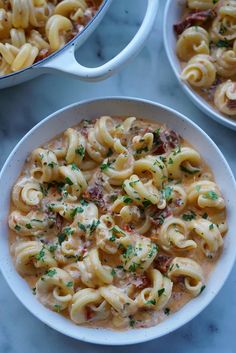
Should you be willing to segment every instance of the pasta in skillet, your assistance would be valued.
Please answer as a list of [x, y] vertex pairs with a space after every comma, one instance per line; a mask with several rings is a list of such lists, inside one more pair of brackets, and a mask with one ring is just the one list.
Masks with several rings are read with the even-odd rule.
[[182, 66], [181, 79], [191, 85], [204, 99], [215, 107], [219, 111], [224, 114], [234, 118], [236, 117], [236, 4], [235, 0], [187, 0], [184, 12], [183, 20], [173, 26], [177, 35], [176, 52]]
[[[16, 269], [31, 287], [38, 300], [46, 307], [69, 318], [76, 324], [107, 327], [118, 329], [148, 327], [157, 324], [202, 292], [206, 285], [209, 275], [223, 248], [223, 238], [227, 230], [225, 202], [210, 170], [198, 152], [176, 133], [165, 126], [133, 117], [117, 117], [103, 116], [93, 121], [83, 121], [46, 144], [33, 150], [12, 190], [12, 202], [9, 215], [10, 249]], [[61, 10], [67, 11], [62, 2]]]
[[45, 58], [62, 47], [75, 36], [83, 30], [85, 26], [95, 14], [102, 1], [89, 0], [5, 0], [0, 2], [0, 77], [25, 68]]

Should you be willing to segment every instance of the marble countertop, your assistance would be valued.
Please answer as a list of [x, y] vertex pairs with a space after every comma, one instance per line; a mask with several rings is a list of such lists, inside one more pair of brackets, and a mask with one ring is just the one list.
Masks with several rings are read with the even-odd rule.
[[[162, 40], [162, 22], [165, 0], [160, 0], [161, 8], [152, 33], [145, 47], [136, 59], [116, 75], [106, 81], [92, 84], [79, 81], [63, 76], [45, 75], [21, 85], [0, 91], [0, 166], [2, 166], [9, 153], [22, 136], [34, 125], [49, 114], [62, 107], [82, 99], [113, 95], [140, 97], [163, 103], [176, 109], [192, 119], [207, 132], [220, 148], [236, 174], [235, 143], [236, 133], [219, 125], [200, 112], [186, 97], [179, 86], [168, 63]], [[43, 352], [72, 353], [76, 352], [91, 353], [109, 352], [118, 353], [164, 352], [187, 353], [235, 353], [236, 349], [235, 328], [233, 321], [236, 317], [236, 266], [232, 272], [224, 287], [214, 300], [199, 316], [183, 327], [168, 336], [147, 343], [125, 347], [107, 347], [91, 345], [71, 339], [49, 328], [34, 317], [21, 305], [0, 275], [0, 353], [39, 353]], [[85, 45], [79, 49], [78, 56], [81, 62], [89, 66], [94, 66], [106, 61], [113, 56], [127, 43], [139, 26], [145, 7], [145, 0], [114, 0], [109, 12], [97, 30]]]

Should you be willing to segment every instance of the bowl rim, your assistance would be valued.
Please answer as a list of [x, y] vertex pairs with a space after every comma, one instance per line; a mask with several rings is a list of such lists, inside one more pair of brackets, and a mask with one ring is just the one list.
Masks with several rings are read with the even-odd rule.
[[[174, 61], [172, 50], [171, 46], [168, 40], [168, 34], [173, 30], [172, 25], [168, 23], [169, 21], [168, 17], [170, 12], [173, 11], [173, 6], [178, 6], [182, 5], [175, 0], [167, 0], [164, 11], [163, 22], [163, 38], [165, 50], [171, 67], [176, 77], [179, 84], [186, 94], [195, 105], [203, 112], [208, 116], [217, 122], [231, 129], [236, 130], [236, 117], [235, 121], [231, 118], [219, 112], [212, 107], [205, 99], [198, 95], [191, 86], [187, 83], [183, 82], [180, 78], [180, 74], [179, 70]], [[176, 55], [176, 57], [179, 63], [179, 60]]]
[[[13, 281], [9, 279], [2, 269], [2, 264], [0, 260], [0, 271], [14, 294], [23, 305], [29, 311], [38, 319], [48, 326], [65, 335], [78, 340], [94, 344], [116, 346], [127, 345], [145, 342], [164, 336], [178, 329], [190, 321], [206, 308], [219, 292], [223, 286], [231, 271], [236, 259], [236, 247], [230, 252], [234, 251], [233, 255], [228, 260], [228, 266], [224, 270], [224, 275], [222, 280], [215, 289], [209, 292], [207, 297], [202, 297], [201, 301], [195, 310], [191, 313], [185, 316], [181, 315], [182, 308], [172, 315], [180, 314], [181, 318], [173, 325], [162, 332], [155, 331], [151, 334], [138, 335], [132, 334], [125, 341], [119, 342], [119, 334], [127, 332], [137, 333], [142, 329], [123, 331], [106, 330], [106, 333], [113, 332], [118, 333], [116, 339], [112, 338], [112, 342], [107, 341], [106, 338], [93, 338], [93, 334], [84, 336], [78, 329], [78, 334], [74, 334], [67, 330], [66, 332], [56, 325], [56, 320], [53, 322], [44, 317], [43, 312], [38, 313], [24, 301], [23, 297], [16, 291]], [[0, 172], [0, 181], [13, 157], [16, 152], [25, 142], [30, 135], [42, 125], [46, 125], [49, 120], [54, 119], [62, 113], [68, 110], [92, 103], [96, 103], [101, 101], [128, 102], [132, 104], [137, 102], [152, 106], [158, 109], [162, 109], [175, 116], [176, 119], [181, 119], [188, 124], [204, 138], [214, 149], [219, 157], [225, 165], [225, 173], [231, 180], [233, 184], [232, 194], [236, 195], [236, 182], [232, 171], [221, 151], [211, 138], [194, 122], [174, 109], [164, 105], [150, 100], [133, 97], [111, 96], [94, 99], [89, 99], [74, 103], [62, 108], [51, 114], [42, 120], [26, 133], [14, 148], [6, 160]], [[98, 328], [92, 328], [91, 333]], [[157, 324], [151, 328], [158, 328]], [[100, 336], [105, 336], [104, 334]]]

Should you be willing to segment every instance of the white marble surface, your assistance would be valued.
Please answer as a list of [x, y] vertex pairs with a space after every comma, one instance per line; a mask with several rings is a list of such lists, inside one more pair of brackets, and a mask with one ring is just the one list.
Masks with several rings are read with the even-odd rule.
[[[162, 39], [162, 22], [165, 0], [160, 0], [161, 8], [153, 32], [139, 56], [117, 75], [103, 82], [92, 84], [82, 82], [65, 77], [55, 76], [43, 76], [19, 86], [0, 91], [0, 165], [2, 165], [7, 156], [16, 143], [32, 126], [52, 112], [66, 105], [83, 99], [111, 95], [133, 96], [145, 98], [163, 103], [177, 109], [195, 121], [208, 133], [221, 149], [236, 174], [236, 168], [235, 149], [236, 145], [236, 133], [221, 126], [209, 119], [190, 103], [178, 85], [169, 65], [164, 51]], [[72, 353], [76, 352], [91, 353], [109, 352], [120, 353], [164, 353], [168, 352], [183, 353], [236, 353], [235, 323], [236, 313], [236, 266], [232, 272], [224, 287], [215, 299], [199, 316], [177, 331], [163, 338], [135, 346], [123, 347], [102, 347], [79, 342], [64, 336], [49, 328], [32, 316], [18, 301], [8, 287], [0, 274], [0, 353], [54, 353]], [[136, 31], [143, 13], [145, 4], [144, 0], [115, 0], [104, 20], [96, 32], [80, 50], [79, 55], [81, 62], [88, 65], [94, 66], [110, 58], [128, 41], [132, 34]]]

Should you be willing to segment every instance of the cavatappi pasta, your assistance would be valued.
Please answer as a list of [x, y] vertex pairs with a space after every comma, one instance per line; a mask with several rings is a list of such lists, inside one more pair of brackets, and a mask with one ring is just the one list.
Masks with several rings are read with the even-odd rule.
[[61, 48], [75, 36], [83, 30], [85, 26], [95, 14], [102, 1], [94, 0], [0, 0], [0, 76], [6, 75], [12, 73], [30, 66], [34, 63], [43, 59]]
[[182, 66], [181, 79], [191, 85], [198, 93], [218, 110], [224, 114], [234, 118], [236, 117], [236, 0], [187, 0], [183, 20], [175, 25], [174, 29], [177, 34], [176, 52]]
[[208, 277], [223, 248], [223, 238], [227, 230], [225, 202], [211, 172], [198, 152], [175, 132], [162, 125], [133, 117], [124, 118], [103, 116], [93, 121], [83, 121], [74, 128], [70, 128], [53, 140], [36, 149], [29, 155], [22, 171], [12, 190], [12, 202], [9, 216], [10, 238], [10, 249], [16, 269], [28, 283], [39, 301], [48, 308], [69, 318], [76, 324], [109, 327], [115, 329], [139, 328], [155, 325], [180, 308], [191, 299], [201, 294], [206, 285]]

